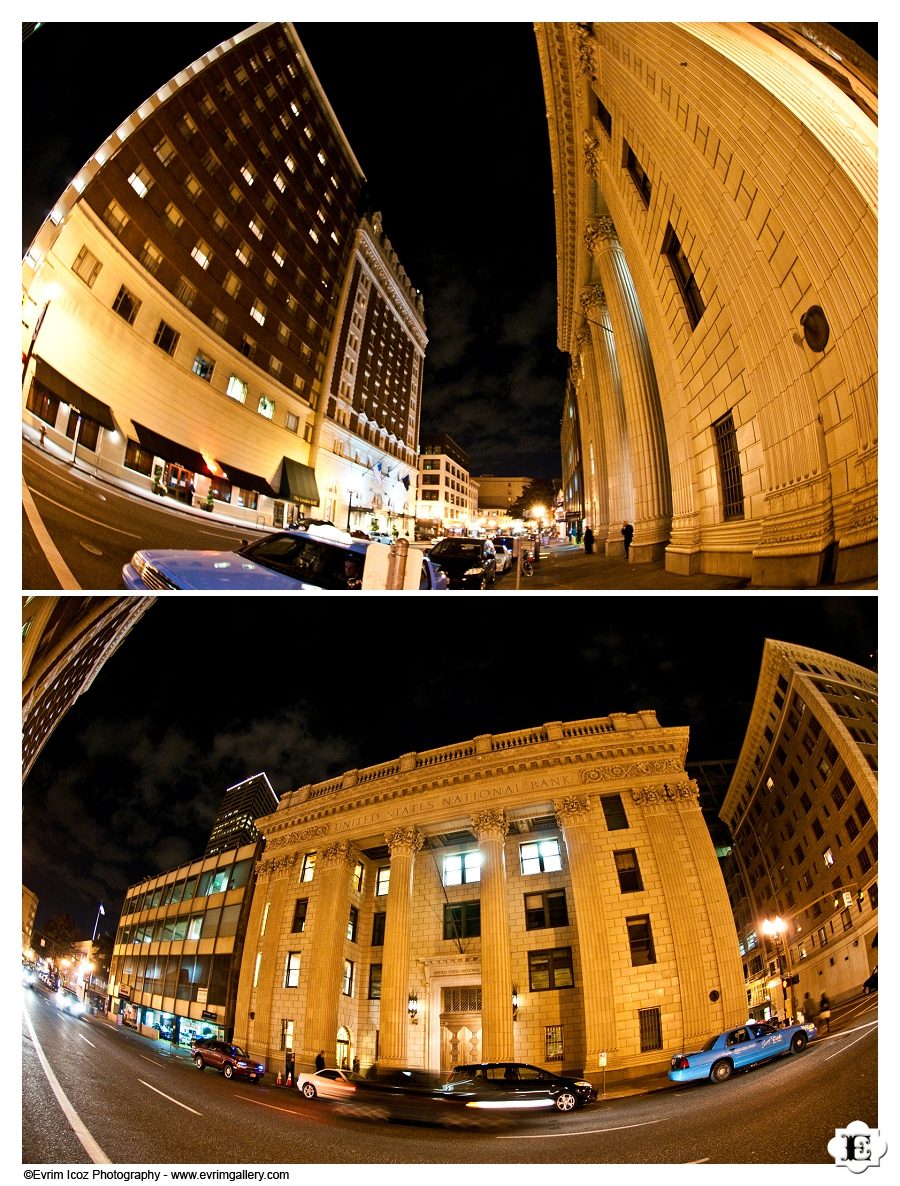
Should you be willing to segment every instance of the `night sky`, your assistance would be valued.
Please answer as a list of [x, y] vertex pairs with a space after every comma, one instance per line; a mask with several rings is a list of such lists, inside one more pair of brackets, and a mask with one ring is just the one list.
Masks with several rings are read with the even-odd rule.
[[[311, 23], [295, 20], [300, 38], [367, 180], [372, 207], [382, 212], [385, 231], [413, 285], [423, 292], [428, 337], [422, 407], [422, 433], [448, 432], [469, 455], [472, 474], [560, 477], [559, 436], [567, 360], [556, 348], [555, 228], [549, 144], [537, 48], [532, 23]], [[247, 25], [245, 24], [46, 24], [23, 42], [23, 253], [62, 190], [104, 139], [149, 95], [195, 59]], [[136, 27], [142, 52], [133, 53]]]
[[737, 758], [746, 730], [766, 637], [809, 645], [872, 667], [877, 661], [876, 598], [755, 595], [528, 597], [514, 614], [474, 595], [426, 626], [405, 599], [379, 598], [348, 621], [346, 602], [335, 598], [181, 596], [158, 599], [56, 729], [23, 788], [23, 882], [40, 896], [38, 926], [57, 913], [70, 913], [89, 937], [101, 899], [113, 927], [127, 886], [201, 855], [226, 787], [264, 770], [278, 795], [351, 769], [388, 761], [406, 752], [442, 747], [480, 734], [517, 731], [552, 721], [654, 709], [662, 726], [690, 727], [689, 760]]

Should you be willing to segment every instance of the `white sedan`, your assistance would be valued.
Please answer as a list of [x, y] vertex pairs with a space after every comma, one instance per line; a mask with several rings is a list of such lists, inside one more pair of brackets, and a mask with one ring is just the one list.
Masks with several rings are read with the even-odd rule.
[[352, 1096], [356, 1089], [355, 1083], [363, 1078], [355, 1072], [336, 1068], [327, 1068], [311, 1073], [299, 1073], [296, 1077], [296, 1086], [305, 1098], [312, 1100], [318, 1097], [331, 1100], [344, 1100]]
[[496, 569], [498, 576], [510, 569], [513, 565], [513, 555], [505, 545], [495, 543], [494, 547], [496, 555]]

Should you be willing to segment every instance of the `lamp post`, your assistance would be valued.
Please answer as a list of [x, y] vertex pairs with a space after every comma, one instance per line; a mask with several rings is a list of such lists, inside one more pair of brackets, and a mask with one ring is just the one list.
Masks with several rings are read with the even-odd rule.
[[540, 562], [540, 548], [542, 532], [543, 518], [545, 513], [545, 509], [543, 505], [535, 505], [532, 509], [531, 513], [537, 524], [537, 529], [534, 554], [534, 563]]
[[790, 1017], [795, 1020], [797, 1013], [796, 999], [794, 988], [794, 978], [789, 946], [787, 936], [788, 924], [781, 917], [776, 915], [774, 919], [765, 919], [761, 925], [762, 932], [771, 938], [780, 937], [784, 948], [785, 970], [782, 984], [784, 996], [785, 1011], [788, 1007], [788, 986], [790, 990]]
[[353, 507], [353, 499], [355, 492], [351, 490], [348, 493], [349, 500], [348, 504], [347, 521], [347, 531], [349, 532], [351, 528], [351, 515]]

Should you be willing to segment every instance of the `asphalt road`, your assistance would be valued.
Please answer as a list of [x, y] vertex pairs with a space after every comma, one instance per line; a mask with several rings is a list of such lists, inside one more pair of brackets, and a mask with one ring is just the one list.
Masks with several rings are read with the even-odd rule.
[[691, 1165], [698, 1163], [737, 1164], [834, 1164], [826, 1146], [837, 1129], [857, 1120], [877, 1128], [877, 1004], [867, 997], [837, 1032], [812, 1043], [802, 1055], [786, 1057], [719, 1085], [674, 1086], [650, 1094], [601, 1101], [571, 1114], [543, 1113], [480, 1131], [355, 1119], [322, 1101], [305, 1101], [295, 1089], [227, 1080], [213, 1070], [198, 1071], [184, 1054], [96, 1018], [77, 1020], [59, 1013], [43, 990], [23, 989], [23, 1166], [111, 1164], [115, 1165], [285, 1167], [306, 1165], [527, 1164]]

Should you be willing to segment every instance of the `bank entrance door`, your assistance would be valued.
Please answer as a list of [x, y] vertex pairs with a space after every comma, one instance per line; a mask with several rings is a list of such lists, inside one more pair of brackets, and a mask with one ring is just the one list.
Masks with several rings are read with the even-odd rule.
[[441, 1074], [447, 1074], [457, 1065], [479, 1062], [481, 1058], [481, 1014], [482, 992], [480, 985], [446, 987], [442, 989], [441, 1028]]

